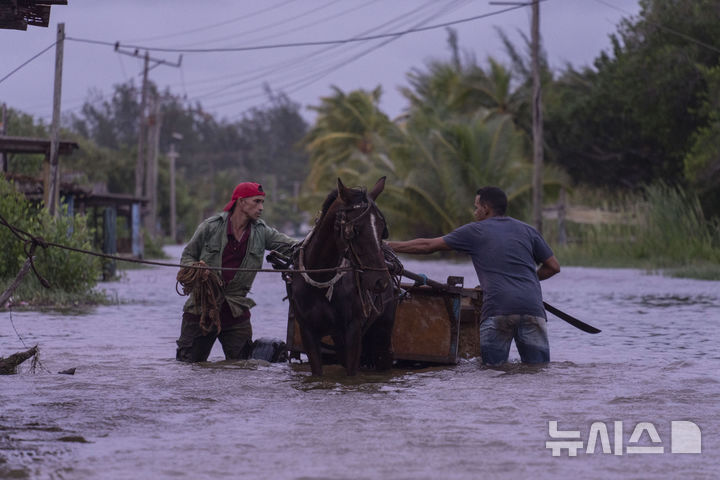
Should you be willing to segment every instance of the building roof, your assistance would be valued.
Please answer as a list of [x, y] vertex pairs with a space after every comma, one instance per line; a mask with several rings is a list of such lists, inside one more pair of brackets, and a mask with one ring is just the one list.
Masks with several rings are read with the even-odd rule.
[[49, 26], [50, 10], [52, 5], [67, 5], [68, 0], [0, 0], [0, 29], [4, 29], [27, 30], [27, 25], [45, 27]]
[[[0, 152], [9, 153], [44, 154], [49, 156], [51, 139], [26, 137], [10, 136], [0, 135]], [[59, 155], [66, 155], [79, 148], [77, 142], [63, 141], [59, 141]]]

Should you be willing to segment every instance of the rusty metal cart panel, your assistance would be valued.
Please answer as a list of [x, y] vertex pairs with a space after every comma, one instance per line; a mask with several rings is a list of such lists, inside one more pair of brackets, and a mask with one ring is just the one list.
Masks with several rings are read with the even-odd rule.
[[395, 359], [447, 364], [454, 364], [458, 362], [459, 322], [461, 297], [459, 292], [440, 292], [428, 286], [418, 286], [402, 285], [408, 294], [399, 305], [396, 312], [392, 341]]

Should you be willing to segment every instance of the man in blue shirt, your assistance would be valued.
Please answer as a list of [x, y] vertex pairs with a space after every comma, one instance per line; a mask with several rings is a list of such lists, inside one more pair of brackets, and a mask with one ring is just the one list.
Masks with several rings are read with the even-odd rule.
[[542, 237], [533, 227], [506, 215], [507, 195], [498, 187], [482, 187], [476, 193], [474, 215], [477, 221], [462, 226], [445, 236], [428, 239], [422, 238], [406, 241], [388, 241], [388, 246], [398, 253], [425, 254], [443, 250], [453, 250], [468, 254], [471, 258], [483, 291], [480, 332], [482, 362], [489, 365], [498, 365], [507, 361], [511, 342], [514, 339], [522, 361], [526, 363], [549, 363], [549, 347], [545, 313], [539, 281], [551, 277], [560, 271], [560, 266], [552, 251]]

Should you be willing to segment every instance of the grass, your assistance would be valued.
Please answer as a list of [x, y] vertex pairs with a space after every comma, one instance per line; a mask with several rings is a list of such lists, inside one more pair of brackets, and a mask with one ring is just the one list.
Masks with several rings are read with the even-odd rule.
[[[24, 310], [51, 309], [55, 310], [76, 309], [80, 309], [100, 305], [108, 305], [116, 303], [116, 300], [111, 298], [104, 290], [92, 290], [85, 292], [68, 292], [58, 289], [47, 289], [34, 282], [29, 282], [25, 279], [22, 284], [16, 289], [11, 299], [13, 309], [18, 310]], [[0, 289], [5, 290], [14, 279], [8, 279], [0, 281]]]
[[[661, 272], [668, 276], [720, 281], [720, 224], [715, 220], [708, 221], [704, 216], [697, 197], [679, 188], [660, 183], [647, 187], [641, 197], [624, 197], [616, 202], [615, 209], [623, 209], [636, 215], [638, 221], [633, 224], [568, 224], [567, 231], [571, 242], [565, 246], [554, 246], [555, 254], [563, 265], [615, 268], [637, 268]], [[551, 244], [557, 233], [557, 225], [549, 224], [545, 234]]]

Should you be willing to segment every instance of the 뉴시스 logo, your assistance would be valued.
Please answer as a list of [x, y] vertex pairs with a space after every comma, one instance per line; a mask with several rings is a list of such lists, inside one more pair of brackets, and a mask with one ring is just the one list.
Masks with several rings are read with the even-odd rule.
[[[654, 424], [650, 422], [640, 422], [636, 424], [624, 450], [623, 421], [613, 421], [613, 441], [611, 446], [610, 437], [606, 423], [597, 421], [592, 423], [587, 438], [586, 454], [594, 454], [599, 447], [600, 453], [617, 455], [630, 454], [661, 454], [666, 453], [662, 440]], [[692, 421], [671, 421], [670, 453], [682, 453], [698, 454], [702, 453], [702, 437], [700, 428]], [[546, 448], [552, 450], [552, 456], [561, 456], [565, 450], [568, 456], [577, 456], [578, 450], [582, 450], [584, 446], [580, 430], [558, 430], [558, 420], [548, 421], [548, 435], [554, 440], [546, 441]], [[638, 445], [645, 432], [653, 446], [643, 445]]]

